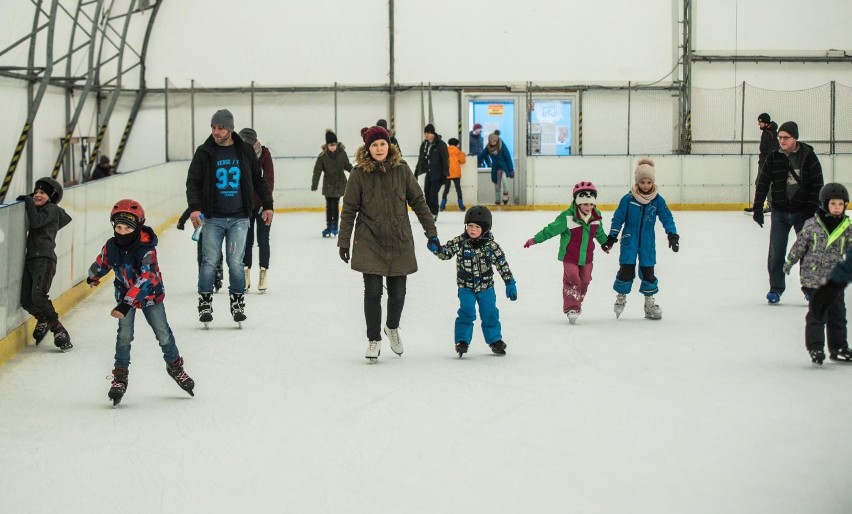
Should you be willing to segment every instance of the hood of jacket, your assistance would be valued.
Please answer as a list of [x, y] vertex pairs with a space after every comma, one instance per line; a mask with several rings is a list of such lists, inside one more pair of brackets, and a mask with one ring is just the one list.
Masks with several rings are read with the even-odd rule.
[[360, 146], [356, 152], [355, 157], [355, 165], [359, 167], [366, 173], [371, 173], [375, 171], [386, 171], [386, 165], [392, 167], [398, 164], [402, 159], [399, 149], [394, 145], [390, 144], [387, 159], [382, 163], [377, 162], [370, 156], [369, 151], [365, 145]]

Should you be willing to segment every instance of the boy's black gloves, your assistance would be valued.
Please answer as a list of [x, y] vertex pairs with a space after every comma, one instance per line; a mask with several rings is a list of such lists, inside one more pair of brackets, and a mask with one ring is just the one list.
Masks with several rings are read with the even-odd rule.
[[602, 245], [601, 246], [602, 250], [606, 252], [609, 252], [613, 246], [618, 240], [618, 238], [614, 236], [610, 235], [609, 237], [608, 235], [606, 242]]
[[763, 209], [761, 205], [759, 208], [755, 206], [753, 213], [753, 218], [756, 223], [762, 228], [764, 224], [764, 218]]
[[342, 260], [346, 263], [348, 263], [350, 258], [349, 249], [350, 248], [340, 248], [339, 251], [339, 255]]
[[824, 319], [827, 310], [836, 302], [846, 286], [847, 285], [832, 281], [829, 279], [826, 283], [815, 290], [810, 301], [809, 307], [811, 315], [819, 320]]
[[679, 251], [679, 235], [675, 233], [670, 233], [666, 236], [668, 237], [669, 246], [675, 253]]

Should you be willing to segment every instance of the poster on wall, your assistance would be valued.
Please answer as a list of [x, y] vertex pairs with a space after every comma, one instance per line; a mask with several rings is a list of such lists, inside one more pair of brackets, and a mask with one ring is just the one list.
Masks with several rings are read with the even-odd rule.
[[530, 118], [531, 125], [536, 127], [539, 135], [540, 151], [537, 155], [571, 155], [572, 102], [565, 100], [538, 100], [534, 102], [534, 107], [530, 113]]

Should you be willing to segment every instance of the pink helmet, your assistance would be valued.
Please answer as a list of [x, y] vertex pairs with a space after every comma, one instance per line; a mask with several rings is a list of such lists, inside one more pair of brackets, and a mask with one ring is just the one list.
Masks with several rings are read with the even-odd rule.
[[[573, 198], [576, 200], [579, 194], [583, 192], [588, 192], [592, 198], [596, 199], [597, 195], [597, 190], [595, 186], [592, 182], [588, 181], [582, 181], [574, 185], [573, 190]], [[589, 196], [588, 194], [583, 196]]]

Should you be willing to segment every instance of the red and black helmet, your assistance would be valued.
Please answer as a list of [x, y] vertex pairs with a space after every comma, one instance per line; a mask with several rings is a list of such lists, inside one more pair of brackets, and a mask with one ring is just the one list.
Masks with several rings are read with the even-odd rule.
[[[123, 223], [130, 222], [132, 223], [127, 223], [135, 228], [145, 223], [145, 213], [143, 208], [139, 202], [131, 199], [122, 199], [115, 203], [111, 212], [110, 219], [114, 224], [118, 221]], [[135, 226], [131, 225], [135, 218], [136, 224]]]

